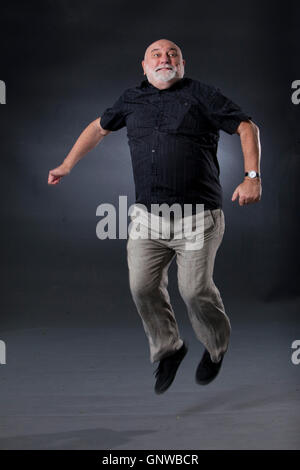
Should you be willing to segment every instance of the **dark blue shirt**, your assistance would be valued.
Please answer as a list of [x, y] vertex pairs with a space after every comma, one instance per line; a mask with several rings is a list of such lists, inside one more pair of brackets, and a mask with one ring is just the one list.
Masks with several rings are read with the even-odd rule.
[[126, 126], [135, 183], [136, 203], [143, 203], [150, 212], [152, 203], [182, 204], [193, 204], [193, 213], [195, 213], [195, 203], [204, 204], [205, 209], [222, 208], [222, 190], [219, 179], [220, 170], [217, 155], [217, 151], [220, 129], [230, 134], [235, 133], [241, 121], [251, 120], [250, 116], [244, 114], [239, 106], [223, 95], [219, 89], [188, 77], [184, 77], [165, 90], [160, 90], [145, 80], [138, 86], [126, 89], [112, 107], [105, 110], [101, 117], [101, 127], [107, 130], [116, 131]]

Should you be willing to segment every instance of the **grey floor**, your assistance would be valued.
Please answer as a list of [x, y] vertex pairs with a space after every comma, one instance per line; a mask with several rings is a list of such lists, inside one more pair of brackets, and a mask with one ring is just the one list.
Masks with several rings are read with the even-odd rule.
[[291, 343], [300, 337], [297, 305], [288, 304], [279, 308], [283, 312], [289, 312], [284, 322], [273, 304], [254, 305], [240, 318], [238, 305], [232, 305], [232, 334], [230, 346], [217, 379], [207, 386], [198, 386], [194, 380], [194, 373], [203, 350], [202, 345], [196, 340], [191, 325], [180, 318], [181, 336], [189, 341], [189, 351], [179, 369], [174, 382], [164, 395], [156, 395], [153, 390], [155, 365], [149, 362], [148, 344], [139, 317], [129, 326], [119, 324], [85, 328], [80, 327], [10, 328], [1, 332], [1, 339], [6, 342], [6, 364], [0, 365], [1, 400], [0, 405], [0, 449], [171, 449], [300, 449], [300, 367], [291, 362]]

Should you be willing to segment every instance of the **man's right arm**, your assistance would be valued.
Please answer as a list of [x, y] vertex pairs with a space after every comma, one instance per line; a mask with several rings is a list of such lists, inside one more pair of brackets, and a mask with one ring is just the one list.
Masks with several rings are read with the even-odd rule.
[[61, 165], [54, 169], [49, 171], [48, 180], [48, 185], [53, 185], [59, 183], [62, 177], [70, 173], [70, 172], [77, 162], [99, 143], [103, 138], [111, 132], [111, 131], [103, 129], [100, 122], [101, 121], [101, 117], [90, 123], [84, 130], [81, 134], [68, 154]]

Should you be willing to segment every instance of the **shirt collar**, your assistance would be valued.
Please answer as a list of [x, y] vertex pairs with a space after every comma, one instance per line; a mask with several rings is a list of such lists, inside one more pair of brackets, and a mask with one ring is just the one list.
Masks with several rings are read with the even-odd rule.
[[147, 88], [157, 92], [162, 91], [172, 90], [179, 89], [183, 87], [187, 80], [186, 76], [182, 78], [173, 84], [168, 88], [163, 90], [161, 90], [151, 84], [148, 80], [148, 79], [143, 80], [140, 85], [142, 89], [147, 89]]

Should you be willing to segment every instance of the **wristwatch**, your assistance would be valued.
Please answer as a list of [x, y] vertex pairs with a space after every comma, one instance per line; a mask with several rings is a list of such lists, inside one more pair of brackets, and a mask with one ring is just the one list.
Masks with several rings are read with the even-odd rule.
[[247, 172], [245, 172], [245, 176], [247, 176], [252, 179], [256, 178], [256, 177], [260, 178], [261, 176], [260, 174], [255, 171], [251, 170], [253, 171]]

